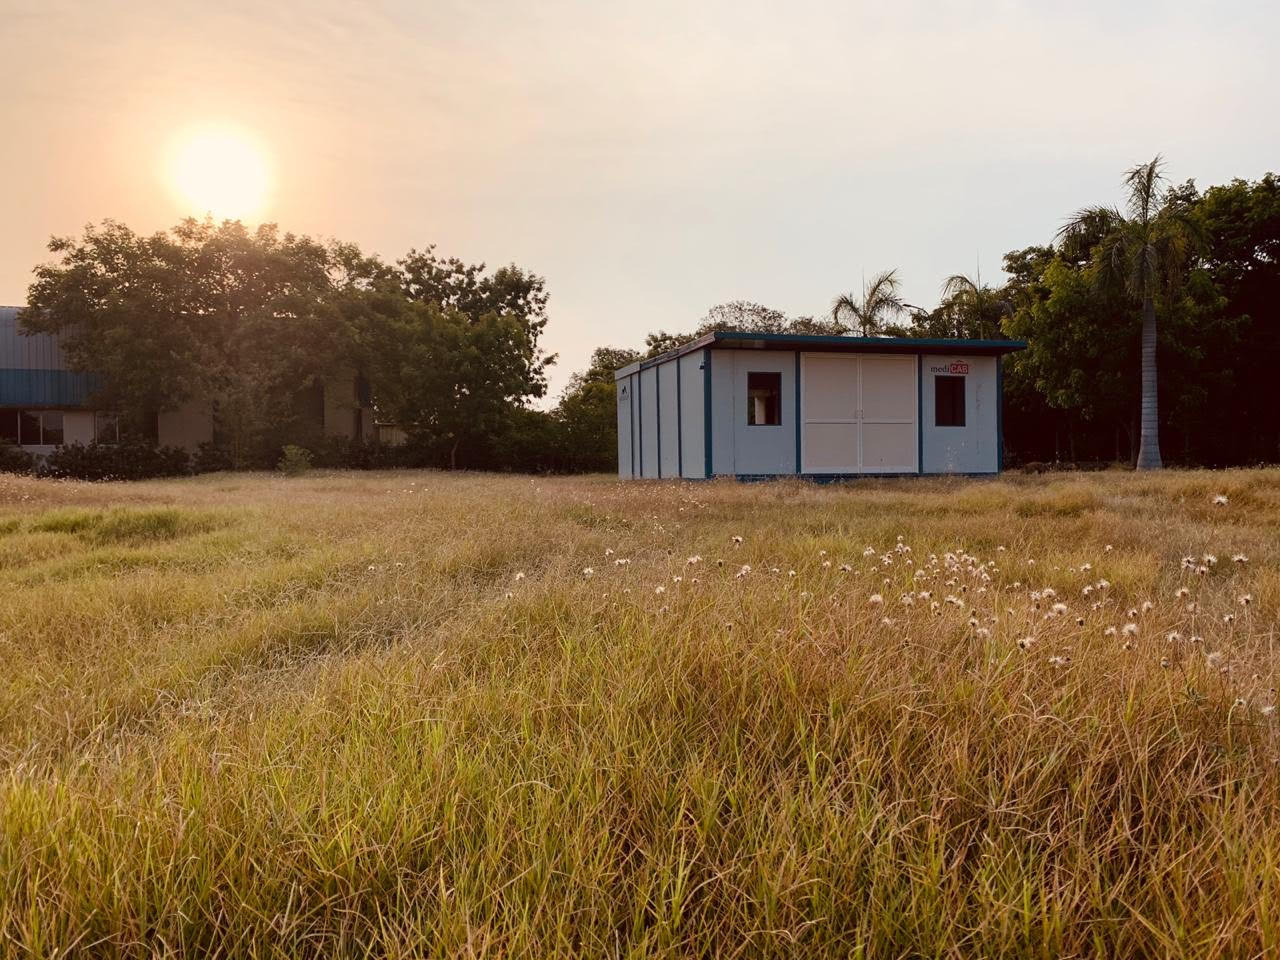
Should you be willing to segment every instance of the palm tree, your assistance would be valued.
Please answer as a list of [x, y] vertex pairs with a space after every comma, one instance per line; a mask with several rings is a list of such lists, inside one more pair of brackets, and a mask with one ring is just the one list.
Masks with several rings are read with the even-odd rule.
[[899, 293], [900, 282], [896, 270], [886, 270], [874, 276], [870, 284], [864, 283], [861, 298], [850, 292], [838, 297], [832, 302], [831, 319], [840, 324], [844, 314], [852, 315], [854, 326], [860, 336], [875, 336], [879, 331], [883, 321], [903, 313], [904, 305]]
[[1081, 209], [1058, 232], [1058, 239], [1066, 245], [1092, 244], [1095, 277], [1100, 284], [1122, 288], [1128, 295], [1141, 301], [1141, 408], [1139, 448], [1136, 465], [1138, 470], [1159, 469], [1162, 465], [1159, 447], [1157, 389], [1157, 337], [1156, 298], [1177, 288], [1186, 265], [1202, 241], [1202, 230], [1183, 208], [1161, 196], [1164, 182], [1162, 157], [1158, 156], [1129, 170], [1125, 176], [1127, 215], [1114, 207], [1098, 206]]
[[960, 337], [994, 338], [999, 331], [1001, 316], [1012, 315], [1012, 307], [998, 292], [981, 283], [980, 272], [976, 280], [962, 274], [956, 274], [947, 278], [942, 287], [943, 309], [949, 309], [955, 321], [955, 336]]

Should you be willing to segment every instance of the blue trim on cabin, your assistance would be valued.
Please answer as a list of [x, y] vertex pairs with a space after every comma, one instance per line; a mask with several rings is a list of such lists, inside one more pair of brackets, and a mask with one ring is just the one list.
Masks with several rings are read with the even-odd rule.
[[676, 359], [675, 364], [677, 395], [677, 446], [678, 476], [683, 477], [683, 453], [682, 430], [682, 373], [680, 360]]
[[801, 408], [801, 353], [798, 349], [795, 353], [795, 369], [794, 373], [795, 381], [795, 410], [794, 414], [795, 430], [795, 475], [802, 475], [802, 450], [801, 441], [802, 431]]
[[[917, 477], [917, 473], [907, 472], [875, 472], [873, 473], [812, 473], [800, 474], [798, 478], [820, 484], [855, 481], [866, 479], [888, 479]], [[766, 482], [795, 478], [797, 474], [785, 473], [783, 474], [735, 474], [735, 479], [743, 483]], [[999, 471], [971, 472], [962, 472], [957, 471], [948, 473], [933, 473], [926, 476], [976, 478], [997, 476]]]
[[655, 401], [656, 423], [657, 475], [658, 480], [662, 478], [662, 427], [661, 406], [662, 402], [661, 387], [661, 364], [655, 368]]
[[997, 444], [997, 457], [996, 472], [1000, 473], [1003, 469], [1003, 374], [1002, 356], [996, 356], [996, 380], [997, 394], [996, 401], [997, 405], [996, 418]]
[[923, 475], [923, 420], [924, 416], [923, 401], [923, 354], [917, 354], [917, 409], [918, 457], [917, 474]]
[[637, 476], [636, 463], [636, 435], [638, 419], [636, 408], [635, 381], [634, 376], [628, 378], [630, 387], [629, 396], [629, 408], [630, 426], [629, 435], [631, 447], [630, 472], [633, 479]]
[[[658, 356], [635, 362], [635, 371], [642, 370], [684, 355], [712, 348], [752, 348], [790, 350], [803, 348], [821, 352], [921, 353], [996, 355], [1022, 350], [1027, 347], [1026, 341], [948, 338], [860, 337], [790, 334], [767, 334], [736, 331], [716, 331], [704, 335]], [[624, 371], [632, 372], [625, 366], [615, 376]]]
[[705, 464], [704, 477], [709, 479], [713, 476], [712, 467], [713, 463], [712, 404], [712, 383], [711, 352], [708, 347], [703, 352], [704, 388], [704, 430]]

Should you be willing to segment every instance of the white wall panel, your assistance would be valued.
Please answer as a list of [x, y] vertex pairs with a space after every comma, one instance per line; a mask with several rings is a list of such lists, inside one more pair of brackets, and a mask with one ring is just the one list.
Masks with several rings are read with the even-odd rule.
[[[993, 473], [999, 471], [997, 358], [991, 357], [924, 355], [922, 359], [922, 397], [924, 473]], [[934, 378], [939, 375], [962, 376], [965, 380], [965, 425], [961, 427], [940, 427], [935, 424]]]
[[706, 476], [705, 423], [704, 396], [705, 392], [704, 350], [683, 356], [678, 360], [680, 384], [682, 463], [683, 477], [700, 478]]

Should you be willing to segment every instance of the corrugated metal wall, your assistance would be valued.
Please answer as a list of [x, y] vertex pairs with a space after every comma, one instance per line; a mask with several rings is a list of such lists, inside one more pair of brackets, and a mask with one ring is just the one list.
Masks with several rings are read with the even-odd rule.
[[68, 370], [66, 360], [56, 337], [45, 335], [28, 336], [21, 333], [18, 322], [19, 307], [0, 307], [0, 406], [85, 406], [90, 395], [99, 387], [99, 378], [93, 375]]

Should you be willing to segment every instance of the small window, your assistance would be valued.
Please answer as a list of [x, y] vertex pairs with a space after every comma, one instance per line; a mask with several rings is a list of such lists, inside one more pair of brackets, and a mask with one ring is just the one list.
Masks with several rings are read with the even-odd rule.
[[41, 416], [43, 425], [42, 438], [42, 443], [46, 445], [59, 445], [63, 443], [63, 413], [59, 411], [44, 411]]
[[99, 443], [119, 443], [119, 416], [114, 413], [96, 412], [95, 417], [95, 440]]
[[965, 378], [960, 376], [935, 376], [935, 425], [941, 427], [965, 427]]
[[0, 444], [7, 443], [15, 445], [19, 443], [19, 413], [15, 410], [0, 410]]
[[752, 425], [781, 425], [781, 372], [750, 372], [747, 376], [747, 424]]

